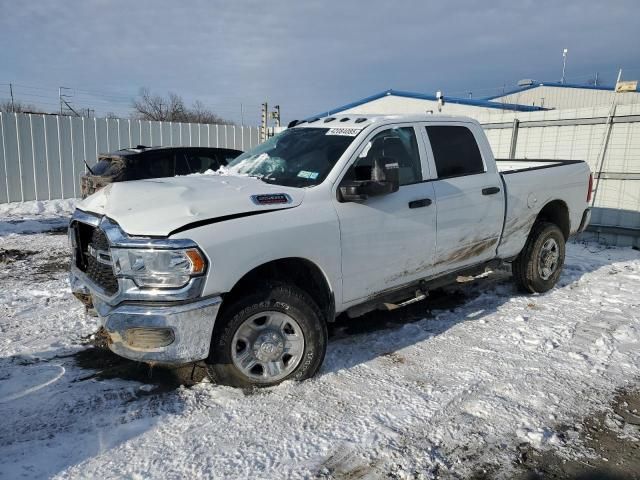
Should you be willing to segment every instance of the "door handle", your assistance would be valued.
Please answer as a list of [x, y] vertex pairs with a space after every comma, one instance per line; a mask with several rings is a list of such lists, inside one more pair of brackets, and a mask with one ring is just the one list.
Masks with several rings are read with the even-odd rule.
[[491, 195], [500, 192], [500, 188], [498, 187], [488, 187], [482, 189], [482, 194], [485, 195]]
[[432, 200], [428, 198], [423, 198], [425, 199], [420, 199], [412, 201], [411, 200], [408, 204], [410, 209], [425, 207], [431, 205], [432, 201]]

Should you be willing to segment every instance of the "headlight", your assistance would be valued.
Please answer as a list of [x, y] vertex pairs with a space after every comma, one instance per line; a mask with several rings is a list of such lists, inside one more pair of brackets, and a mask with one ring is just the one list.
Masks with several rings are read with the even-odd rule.
[[131, 278], [140, 287], [160, 287], [175, 288], [185, 286], [191, 277], [204, 273], [206, 266], [206, 262], [202, 254], [195, 248], [176, 250], [144, 249], [128, 249], [112, 248], [111, 252], [114, 272], [116, 276]]

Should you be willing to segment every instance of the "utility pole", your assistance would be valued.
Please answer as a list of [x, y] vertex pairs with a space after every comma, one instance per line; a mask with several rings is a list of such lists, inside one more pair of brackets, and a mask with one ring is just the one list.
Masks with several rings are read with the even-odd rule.
[[281, 125], [280, 106], [276, 105], [273, 112], [271, 112], [271, 117], [274, 121], [275, 119], [276, 127], [281, 127]]
[[60, 112], [60, 115], [64, 115], [63, 114], [64, 105], [77, 117], [81, 116], [70, 104], [65, 98], [72, 98], [72, 95], [63, 94], [63, 90], [67, 90], [71, 91], [71, 88], [61, 86], [59, 89]]
[[563, 66], [562, 71], [561, 84], [564, 84], [565, 82], [565, 76], [566, 62], [568, 51], [567, 47], [566, 49], [565, 47], [563, 50]]
[[441, 91], [437, 91], [436, 93], [436, 97], [438, 109], [439, 114], [442, 110], [442, 106], [443, 107], [445, 103], [444, 96]]
[[12, 87], [12, 83], [9, 83], [10, 93], [11, 101], [12, 113], [15, 113], [15, 107], [13, 91]]
[[241, 126], [244, 127], [244, 120], [243, 105], [244, 104], [240, 103], [240, 108], [241, 122]]
[[267, 102], [261, 103], [261, 114], [260, 137], [260, 142], [266, 141], [267, 137], [267, 133], [268, 111], [268, 106]]

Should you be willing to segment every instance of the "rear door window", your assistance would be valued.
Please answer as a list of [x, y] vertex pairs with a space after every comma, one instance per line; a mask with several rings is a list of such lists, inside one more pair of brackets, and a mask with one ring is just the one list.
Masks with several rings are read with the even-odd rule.
[[193, 173], [203, 173], [209, 170], [216, 171], [219, 167], [219, 162], [214, 155], [206, 154], [199, 152], [187, 152], [189, 151], [177, 154], [176, 171], [176, 175], [185, 175]]
[[473, 134], [469, 128], [462, 126], [436, 125], [426, 127], [427, 132], [434, 157], [438, 178], [447, 178], [484, 173], [485, 169], [480, 150]]

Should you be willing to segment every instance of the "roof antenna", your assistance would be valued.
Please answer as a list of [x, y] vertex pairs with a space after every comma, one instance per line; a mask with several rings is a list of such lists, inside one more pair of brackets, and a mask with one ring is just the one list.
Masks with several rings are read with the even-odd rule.
[[83, 159], [83, 161], [87, 169], [90, 173], [91, 175], [95, 175], [94, 173], [87, 162], [86, 159]]

